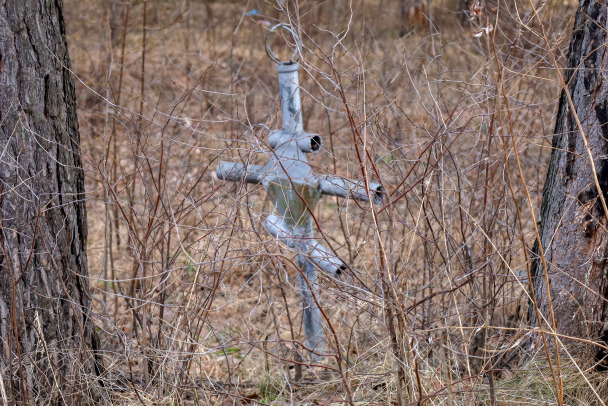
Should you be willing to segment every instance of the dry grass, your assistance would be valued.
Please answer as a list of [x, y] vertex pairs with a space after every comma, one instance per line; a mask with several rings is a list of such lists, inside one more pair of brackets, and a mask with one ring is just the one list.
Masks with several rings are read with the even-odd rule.
[[[111, 10], [109, 0], [65, 0], [71, 58], [78, 88], [80, 126], [86, 165], [89, 217], [89, 267], [98, 331], [103, 343], [107, 404], [338, 404], [346, 401], [346, 385], [356, 405], [416, 404], [435, 405], [550, 405], [558, 404], [548, 365], [527, 321], [527, 287], [525, 249], [534, 243], [533, 222], [515, 163], [509, 129], [511, 125], [534, 206], [539, 208], [559, 88], [544, 42], [536, 36], [529, 2], [489, 5], [487, 15], [470, 22], [459, 17], [457, 1], [433, 1], [429, 19], [423, 19], [403, 37], [396, 0], [287, 2], [281, 11], [275, 2], [163, 0], [147, 1], [143, 48], [144, 2], [132, 0], [123, 41], [123, 24], [127, 1]], [[213, 172], [219, 160], [263, 161], [267, 132], [256, 123], [277, 129], [280, 115], [274, 67], [263, 52], [265, 25], [242, 14], [255, 7], [268, 20], [291, 21], [305, 37], [302, 80], [305, 130], [323, 134], [325, 149], [311, 159], [314, 169], [360, 179], [362, 159], [371, 178], [381, 181], [392, 195], [386, 208], [326, 197], [315, 210], [322, 234], [351, 268], [341, 281], [323, 274], [321, 302], [337, 340], [326, 330], [328, 354], [318, 366], [304, 368], [303, 381], [294, 381], [296, 351], [302, 339], [294, 255], [267, 235], [261, 223], [272, 209], [262, 188], [218, 182]], [[563, 365], [565, 405], [590, 405], [607, 396], [604, 378]], [[547, 1], [542, 11], [544, 27], [561, 64], [564, 60], [575, 5]], [[353, 143], [364, 144], [369, 158], [357, 157]], [[512, 121], [508, 121], [501, 89], [507, 93]], [[336, 353], [340, 352], [345, 375], [338, 374]], [[402, 393], [398, 393], [399, 368], [404, 372]], [[493, 26], [491, 35], [474, 36], [487, 26]]]

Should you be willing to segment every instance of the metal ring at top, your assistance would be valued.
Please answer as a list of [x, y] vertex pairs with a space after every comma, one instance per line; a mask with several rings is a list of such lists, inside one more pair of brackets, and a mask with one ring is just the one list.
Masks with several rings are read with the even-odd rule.
[[[287, 24], [283, 23], [279, 23], [268, 30], [266, 36], [265, 46], [268, 57], [276, 63], [282, 65], [286, 65], [291, 64], [295, 62], [300, 59], [301, 53], [301, 48], [302, 44], [298, 36], [291, 26]], [[272, 51], [270, 47], [269, 38], [270, 34], [280, 28], [285, 29], [291, 33], [294, 39], [296, 46], [294, 51], [289, 61], [280, 61]]]

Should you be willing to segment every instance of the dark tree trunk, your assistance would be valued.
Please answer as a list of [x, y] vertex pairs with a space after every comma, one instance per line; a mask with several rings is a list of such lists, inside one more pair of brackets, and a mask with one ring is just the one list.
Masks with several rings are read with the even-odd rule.
[[1, 402], [5, 392], [10, 404], [79, 405], [94, 401], [97, 367], [93, 353], [96, 348], [91, 313], [86, 248], [87, 233], [84, 194], [84, 176], [81, 164], [74, 84], [71, 74], [61, 0], [6, 0], [0, 2], [0, 284], [0, 369], [4, 392], [0, 396]]
[[[604, 45], [608, 39], [607, 10], [604, 4], [591, 0], [582, 0], [577, 11], [573, 35], [570, 46], [565, 78], [575, 111], [570, 106], [566, 92], [562, 92], [559, 103], [551, 158], [542, 200], [540, 232], [550, 283], [550, 290], [558, 333], [588, 340], [599, 340], [607, 328], [608, 312], [608, 284], [607, 273], [608, 237], [606, 215], [594, 181], [593, 172], [583, 137], [574, 114], [578, 116], [593, 157], [601, 192], [608, 199], [608, 81], [606, 77], [608, 58]], [[550, 310], [543, 263], [537, 255], [532, 265], [532, 276], [540, 311], [550, 323]], [[574, 340], [563, 340], [583, 362], [591, 363], [597, 353], [597, 347]], [[530, 307], [530, 318], [535, 321], [534, 309]], [[536, 255], [540, 252], [538, 244], [534, 248]]]
[[399, 32], [400, 36], [406, 35], [412, 28], [424, 26], [426, 22], [426, 17], [425, 0], [400, 0], [400, 28]]
[[123, 17], [126, 7], [126, 3], [119, 0], [112, 0], [110, 3], [108, 0], [109, 10], [109, 19], [110, 35], [112, 44], [118, 44], [122, 30], [123, 22]]

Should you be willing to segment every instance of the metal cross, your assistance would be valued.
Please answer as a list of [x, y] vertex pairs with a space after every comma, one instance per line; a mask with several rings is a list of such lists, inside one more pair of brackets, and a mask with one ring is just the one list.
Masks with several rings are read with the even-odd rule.
[[[293, 61], [298, 55], [300, 44], [296, 33], [286, 24], [280, 24], [272, 28], [269, 32], [282, 28], [290, 31], [296, 41], [296, 50], [290, 62], [281, 62], [274, 55], [267, 44], [267, 53], [276, 63], [281, 101], [283, 129], [270, 132], [268, 143], [272, 149], [267, 165], [245, 165], [241, 163], [221, 162], [215, 171], [219, 179], [231, 181], [262, 184], [273, 203], [276, 211], [265, 219], [264, 225], [270, 234], [296, 252], [296, 262], [301, 271], [299, 277], [300, 292], [303, 304], [303, 321], [305, 344], [313, 359], [317, 359], [319, 354], [324, 352], [322, 319], [319, 307], [317, 268], [333, 276], [339, 276], [347, 267], [341, 259], [314, 238], [312, 224], [312, 211], [322, 194], [343, 197], [347, 197], [369, 202], [368, 191], [362, 182], [357, 182], [334, 175], [316, 175], [307, 161], [306, 154], [318, 152], [323, 146], [320, 135], [305, 133], [303, 129], [298, 71], [300, 66]], [[378, 203], [382, 200], [383, 190], [380, 184], [369, 182], [372, 199]]]

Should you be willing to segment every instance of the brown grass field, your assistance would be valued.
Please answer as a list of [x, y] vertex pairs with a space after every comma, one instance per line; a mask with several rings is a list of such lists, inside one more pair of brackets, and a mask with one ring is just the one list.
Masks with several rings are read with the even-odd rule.
[[[575, 2], [547, 0], [541, 9], [544, 37], [527, 1], [489, 2], [478, 16], [459, 12], [459, 0], [426, 1], [424, 11], [401, 19], [398, 0], [244, 0], [224, 1], [196, 0], [64, 0], [71, 60], [76, 81], [88, 203], [88, 259], [96, 326], [104, 349], [106, 404], [187, 405], [333, 405], [555, 405], [557, 401], [549, 364], [534, 328], [527, 323], [528, 293], [527, 263], [540, 207], [560, 87], [550, 53], [563, 65], [572, 27]], [[303, 37], [301, 80], [305, 130], [323, 135], [324, 149], [309, 159], [316, 173], [337, 173], [358, 180], [365, 176], [382, 183], [390, 196], [383, 205], [325, 196], [314, 211], [323, 238], [349, 266], [340, 279], [321, 274], [321, 302], [325, 317], [326, 354], [318, 363], [298, 357], [303, 342], [295, 255], [268, 234], [261, 223], [273, 208], [262, 187], [218, 181], [214, 169], [220, 160], [264, 163], [268, 130], [280, 127], [280, 104], [275, 68], [263, 49], [268, 24], [289, 22]], [[565, 354], [562, 363], [565, 405], [601, 405], [608, 397], [605, 376], [584, 370]], [[288, 44], [275, 37], [272, 45], [287, 52]], [[257, 8], [257, 17], [243, 14]]]

